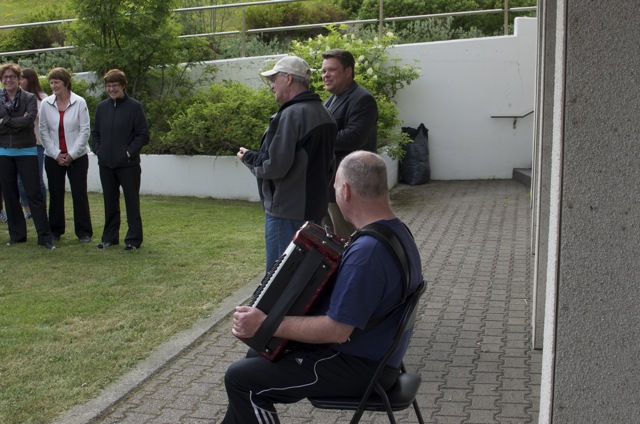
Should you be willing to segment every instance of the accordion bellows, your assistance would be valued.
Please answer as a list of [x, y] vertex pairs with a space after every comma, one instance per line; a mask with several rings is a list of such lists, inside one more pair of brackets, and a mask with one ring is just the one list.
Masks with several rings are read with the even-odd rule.
[[288, 315], [295, 316], [306, 315], [339, 266], [342, 253], [345, 247], [344, 241], [315, 224], [307, 221], [298, 231], [285, 251], [267, 273], [248, 302], [249, 306], [256, 307], [268, 315], [254, 337], [240, 339], [267, 359], [273, 361], [283, 353], [288, 340], [272, 337], [283, 318]]

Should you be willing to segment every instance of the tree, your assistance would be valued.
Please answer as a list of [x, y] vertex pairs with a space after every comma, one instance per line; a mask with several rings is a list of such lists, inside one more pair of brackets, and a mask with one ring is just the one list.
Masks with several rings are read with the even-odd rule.
[[70, 34], [74, 44], [90, 69], [100, 75], [113, 68], [118, 68], [126, 72], [129, 83], [128, 91], [134, 95], [136, 91], [145, 87], [146, 78], [152, 67], [177, 63], [180, 41], [177, 37], [179, 33], [179, 27], [175, 20], [172, 11], [177, 6], [177, 0], [69, 0], [78, 18], [72, 27]]

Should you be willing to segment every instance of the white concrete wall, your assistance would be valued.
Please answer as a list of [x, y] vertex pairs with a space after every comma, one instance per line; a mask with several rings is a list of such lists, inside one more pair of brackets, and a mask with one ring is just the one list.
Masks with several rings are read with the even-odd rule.
[[[422, 69], [421, 76], [397, 94], [396, 99], [404, 126], [416, 127], [423, 122], [429, 130], [431, 178], [435, 180], [488, 179], [511, 179], [513, 168], [530, 168], [532, 161], [533, 131], [533, 114], [518, 120], [514, 129], [513, 119], [494, 119], [491, 115], [521, 115], [534, 109], [536, 37], [537, 26], [535, 18], [515, 18], [515, 35], [395, 46], [390, 52], [390, 56]], [[233, 157], [184, 157], [145, 155], [142, 160], [142, 193], [197, 196], [234, 199], [258, 200], [255, 180], [248, 170]], [[217, 67], [216, 81], [231, 79], [256, 87], [264, 83], [258, 73], [263, 69], [270, 69], [274, 61], [283, 55], [215, 61], [209, 63]], [[89, 191], [101, 191], [97, 163], [93, 156], [89, 172]], [[390, 160], [390, 186], [397, 184], [397, 164]]]
[[[533, 129], [533, 114], [517, 120], [514, 129], [514, 120], [509, 118], [491, 118], [492, 115], [522, 115], [534, 109], [537, 27], [536, 18], [515, 18], [515, 35], [461, 40], [400, 45], [390, 49], [390, 57], [422, 69], [421, 76], [397, 94], [395, 100], [400, 109], [400, 118], [405, 126], [416, 127], [423, 122], [429, 131], [431, 178], [437, 180], [490, 179], [510, 179], [514, 168], [530, 168], [532, 163]], [[209, 62], [217, 67], [216, 80], [234, 79], [255, 87], [264, 84], [258, 73], [262, 69], [269, 69], [279, 55]]]
[[[142, 155], [142, 175], [141, 194], [184, 196], [207, 197], [223, 199], [232, 199], [252, 201], [259, 201], [256, 179], [247, 168], [234, 156], [214, 157], [210, 156]], [[102, 192], [98, 169], [97, 158], [93, 153], [89, 153], [90, 162], [88, 177], [88, 192]], [[397, 184], [398, 168], [398, 163], [382, 153], [387, 165], [389, 189]]]
[[515, 18], [515, 36], [509, 36], [438, 42], [396, 46], [392, 51], [406, 63], [421, 67], [421, 77], [395, 96], [405, 126], [417, 127], [422, 122], [429, 130], [431, 177], [437, 180], [486, 179], [490, 178], [511, 179], [513, 168], [530, 168], [532, 161], [533, 131], [533, 114], [518, 120], [514, 129], [512, 119], [492, 119], [491, 115], [521, 115], [534, 109], [536, 40], [537, 25], [535, 18]]

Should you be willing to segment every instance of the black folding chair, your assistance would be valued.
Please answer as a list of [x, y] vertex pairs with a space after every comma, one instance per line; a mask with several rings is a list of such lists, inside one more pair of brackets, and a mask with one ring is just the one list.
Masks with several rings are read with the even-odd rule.
[[400, 373], [396, 382], [389, 390], [385, 391], [379, 383], [379, 379], [387, 362], [399, 346], [405, 332], [414, 325], [416, 320], [418, 303], [427, 285], [423, 282], [419, 288], [406, 300], [406, 306], [399, 326], [394, 336], [393, 344], [378, 366], [367, 389], [362, 397], [316, 397], [308, 399], [315, 408], [323, 409], [356, 410], [350, 424], [357, 424], [365, 411], [386, 411], [391, 424], [397, 424], [393, 412], [403, 410], [413, 405], [419, 424], [424, 423], [416, 398], [421, 381], [420, 374], [407, 373], [403, 362], [400, 368]]

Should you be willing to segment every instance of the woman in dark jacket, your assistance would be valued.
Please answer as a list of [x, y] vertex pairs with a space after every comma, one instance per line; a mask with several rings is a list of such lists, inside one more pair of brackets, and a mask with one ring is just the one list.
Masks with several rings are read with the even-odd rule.
[[35, 95], [21, 89], [19, 83], [22, 76], [21, 68], [13, 63], [0, 66], [0, 78], [3, 88], [0, 92], [0, 183], [3, 192], [7, 215], [10, 240], [8, 246], [27, 241], [27, 226], [19, 199], [18, 176], [21, 178], [27, 197], [38, 236], [38, 244], [51, 250], [55, 249], [46, 213], [45, 203], [40, 186], [36, 142], [34, 130], [34, 124], [37, 114], [37, 103]]
[[97, 105], [92, 133], [93, 139], [93, 151], [98, 156], [99, 173], [103, 192], [105, 212], [105, 222], [101, 240], [96, 248], [103, 249], [119, 244], [120, 214], [120, 189], [124, 195], [128, 227], [125, 237], [125, 250], [130, 251], [140, 248], [143, 238], [143, 231], [139, 197], [141, 178], [140, 151], [149, 140], [149, 129], [142, 105], [126, 93], [127, 80], [124, 72], [112, 68], [103, 78], [109, 97]]

